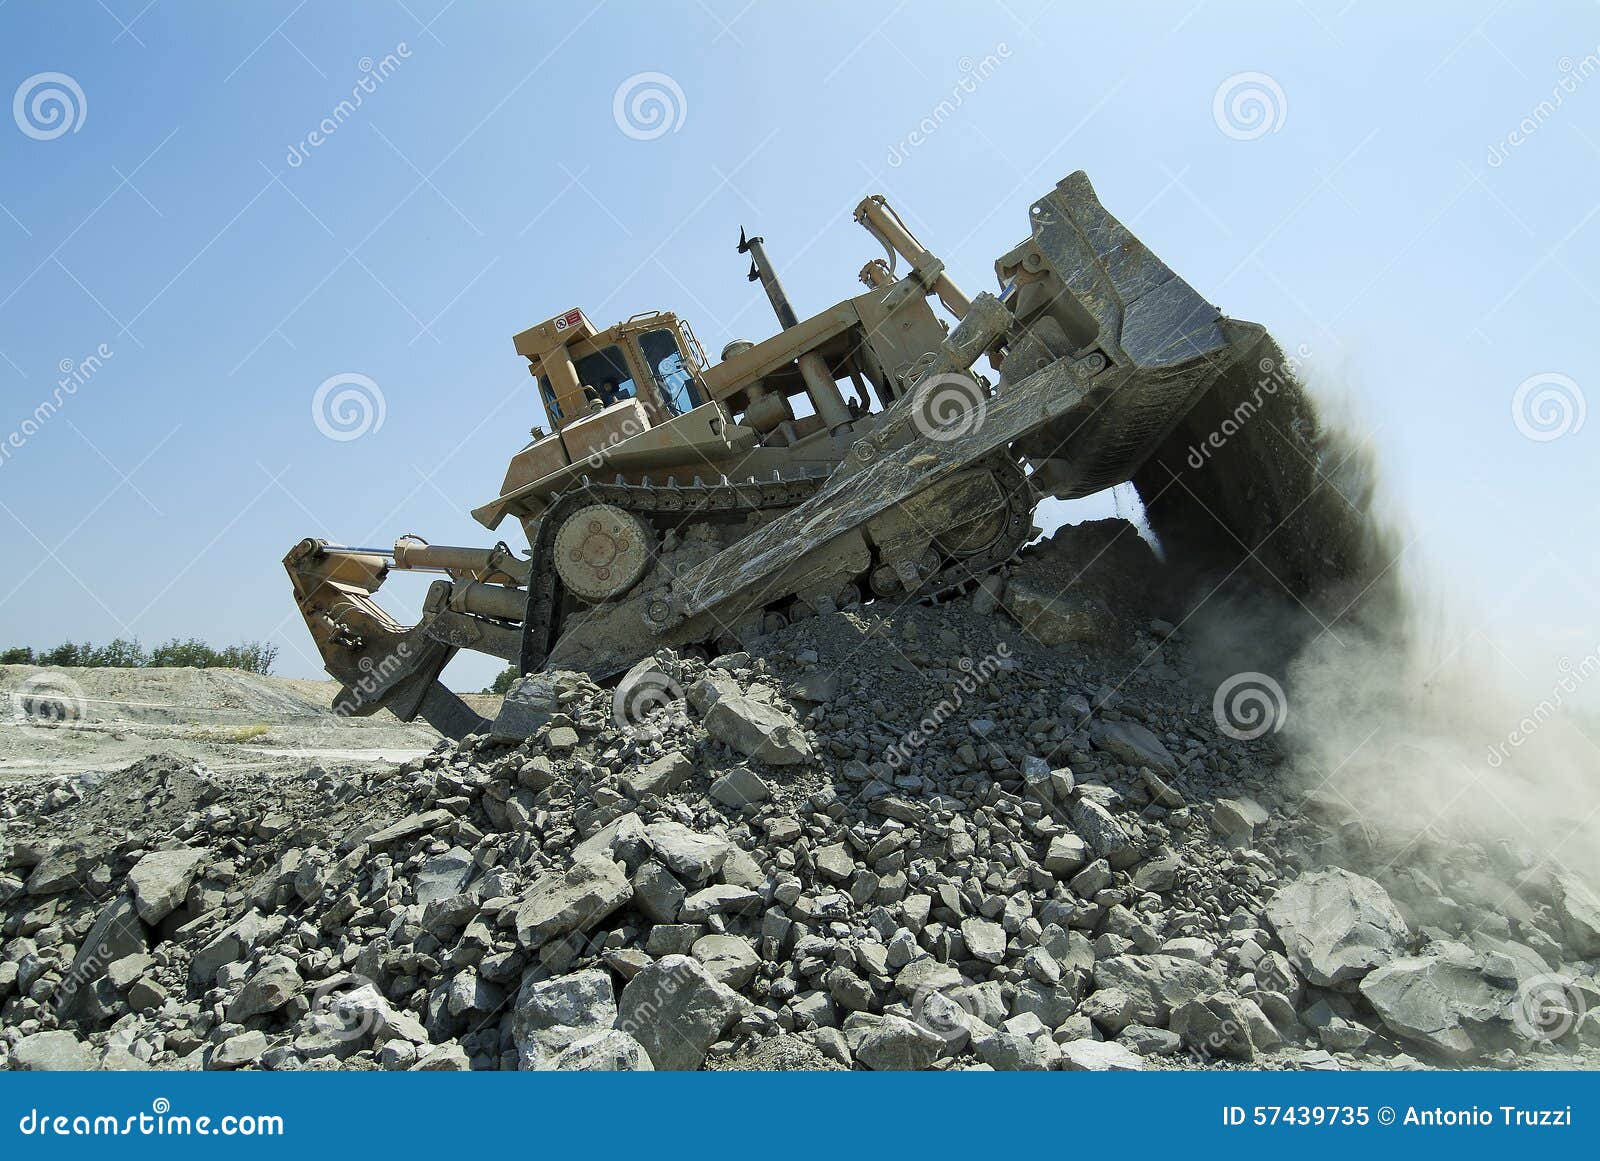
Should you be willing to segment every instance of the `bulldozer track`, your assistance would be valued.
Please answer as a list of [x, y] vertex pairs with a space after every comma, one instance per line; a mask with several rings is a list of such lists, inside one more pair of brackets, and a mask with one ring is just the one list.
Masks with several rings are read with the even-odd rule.
[[[555, 619], [566, 590], [551, 560], [557, 532], [568, 517], [591, 504], [609, 504], [650, 520], [666, 515], [681, 515], [680, 525], [713, 516], [742, 515], [793, 508], [821, 491], [830, 478], [826, 475], [775, 476], [769, 479], [720, 480], [708, 482], [697, 476], [686, 484], [670, 478], [664, 485], [647, 480], [634, 484], [621, 479], [599, 484], [586, 476], [575, 489], [558, 496], [542, 516], [532, 546], [527, 612], [523, 628], [521, 670], [527, 674], [541, 669], [559, 634]], [[1031, 535], [1034, 498], [1025, 475], [1013, 460], [999, 456], [987, 465], [1004, 487], [1006, 498], [1005, 528], [989, 548], [960, 558], [927, 579], [910, 598], [930, 605], [970, 590], [981, 578], [1012, 561]], [[865, 574], [857, 579], [866, 592]]]

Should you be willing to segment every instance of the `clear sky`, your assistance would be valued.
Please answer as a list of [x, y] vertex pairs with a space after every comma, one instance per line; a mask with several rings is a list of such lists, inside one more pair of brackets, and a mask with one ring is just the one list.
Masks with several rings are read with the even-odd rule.
[[[300, 536], [382, 545], [409, 531], [446, 544], [487, 541], [467, 511], [495, 495], [507, 460], [542, 416], [511, 335], [576, 304], [603, 326], [646, 308], [673, 309], [690, 318], [709, 352], [775, 327], [734, 246], [741, 225], [761, 233], [802, 316], [856, 292], [855, 271], [878, 251], [849, 215], [864, 193], [884, 192], [969, 291], [993, 287], [992, 260], [1026, 236], [1026, 206], [1068, 172], [1086, 169], [1106, 204], [1207, 298], [1306, 350], [1310, 379], [1348, 399], [1347, 417], [1378, 446], [1388, 491], [1408, 524], [1405, 568], [1428, 570], [1509, 662], [1536, 674], [1596, 649], [1597, 484], [1600, 390], [1600, 9], [1590, 3], [988, 4], [513, 4], [438, 0], [225, 5], [195, 0], [11, 0], [0, 7], [0, 96], [14, 97], [0, 143], [0, 644], [181, 636], [278, 641], [282, 673], [321, 672], [278, 561]], [[318, 386], [337, 375], [366, 376], [383, 401], [359, 438], [331, 439], [313, 419]], [[648, 72], [670, 107], [630, 106], [624, 84]], [[452, 684], [476, 688], [499, 667], [488, 659], [451, 668]], [[409, 620], [424, 586], [391, 583], [382, 595]]]

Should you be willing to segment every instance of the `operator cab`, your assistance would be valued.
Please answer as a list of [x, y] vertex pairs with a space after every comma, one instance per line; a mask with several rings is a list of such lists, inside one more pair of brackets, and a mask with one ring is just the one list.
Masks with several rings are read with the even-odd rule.
[[555, 431], [582, 418], [630, 400], [637, 400], [649, 425], [663, 423], [702, 405], [707, 396], [698, 377], [706, 359], [687, 324], [665, 312], [648, 312], [598, 332], [580, 309], [574, 309], [516, 336], [516, 350], [530, 360], [530, 372], [535, 376], [541, 401]]

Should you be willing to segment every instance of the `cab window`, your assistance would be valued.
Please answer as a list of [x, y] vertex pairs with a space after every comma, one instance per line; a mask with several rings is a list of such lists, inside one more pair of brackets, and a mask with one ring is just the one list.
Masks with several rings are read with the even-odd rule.
[[576, 359], [573, 364], [579, 381], [586, 393], [593, 392], [593, 397], [606, 406], [636, 396], [636, 387], [629, 366], [620, 347], [612, 345]]
[[644, 360], [656, 381], [663, 402], [674, 415], [680, 415], [700, 405], [702, 401], [673, 332], [667, 329], [647, 331], [641, 335], [639, 341]]

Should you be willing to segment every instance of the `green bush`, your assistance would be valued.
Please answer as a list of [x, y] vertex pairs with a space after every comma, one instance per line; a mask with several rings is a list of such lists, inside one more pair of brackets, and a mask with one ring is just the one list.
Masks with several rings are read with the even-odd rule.
[[489, 688], [482, 692], [489, 694], [504, 695], [510, 690], [512, 685], [521, 675], [519, 667], [515, 666], [507, 666], [495, 679]]
[[137, 641], [119, 638], [99, 648], [89, 643], [76, 644], [67, 642], [37, 654], [29, 647], [13, 647], [0, 652], [0, 664], [33, 664], [62, 667], [163, 667], [234, 668], [262, 675], [271, 673], [279, 648], [271, 643], [251, 641], [216, 649], [197, 639], [179, 640], [175, 638], [148, 651]]

